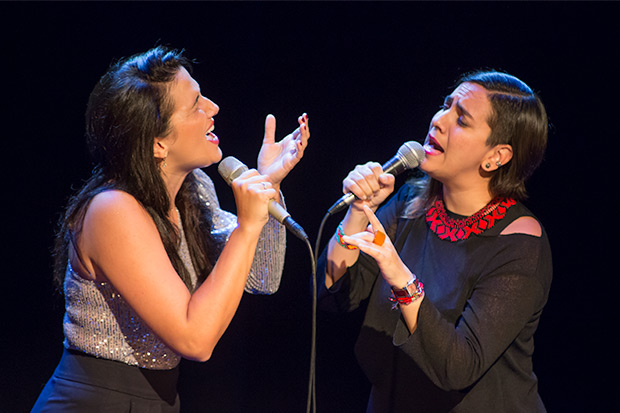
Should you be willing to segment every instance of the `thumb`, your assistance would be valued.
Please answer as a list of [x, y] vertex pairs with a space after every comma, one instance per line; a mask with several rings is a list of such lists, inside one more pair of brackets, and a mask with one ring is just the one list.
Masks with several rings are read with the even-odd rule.
[[264, 137], [263, 144], [271, 144], [275, 143], [275, 137], [276, 121], [275, 117], [271, 114], [268, 114], [265, 120], [265, 132]]
[[383, 173], [385, 174], [381, 174], [378, 179], [380, 183], [381, 184], [385, 186], [389, 186], [394, 184], [395, 182], [395, 176], [391, 174], [387, 174]]

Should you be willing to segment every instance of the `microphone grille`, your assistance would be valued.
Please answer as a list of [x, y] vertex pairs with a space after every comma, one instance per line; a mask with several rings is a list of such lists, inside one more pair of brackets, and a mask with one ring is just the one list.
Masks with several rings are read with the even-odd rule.
[[244, 172], [248, 170], [248, 167], [236, 158], [232, 156], [228, 156], [221, 161], [218, 166], [218, 172], [226, 182], [230, 185], [234, 179], [235, 179], [239, 176]]
[[398, 153], [402, 158], [408, 169], [412, 169], [417, 167], [425, 158], [425, 152], [422, 145], [415, 141], [408, 141], [403, 143], [399, 149]]

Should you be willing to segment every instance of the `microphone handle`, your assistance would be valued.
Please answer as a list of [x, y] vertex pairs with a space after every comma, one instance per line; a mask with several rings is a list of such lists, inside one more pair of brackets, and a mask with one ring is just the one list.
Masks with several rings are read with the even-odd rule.
[[308, 236], [300, 225], [294, 221], [289, 213], [282, 206], [272, 199], [269, 201], [268, 208], [269, 214], [281, 223], [295, 235], [299, 238], [303, 240], [307, 240]]

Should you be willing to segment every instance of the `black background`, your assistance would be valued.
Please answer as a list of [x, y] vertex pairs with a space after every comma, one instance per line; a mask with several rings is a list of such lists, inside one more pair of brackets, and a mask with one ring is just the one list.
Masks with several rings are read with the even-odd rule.
[[[222, 150], [253, 167], [262, 140], [264, 116], [272, 112], [278, 119], [278, 139], [295, 128], [298, 114], [309, 113], [312, 137], [304, 159], [283, 183], [288, 208], [314, 242], [324, 212], [340, 196], [341, 180], [356, 163], [388, 160], [405, 140], [423, 140], [428, 122], [460, 73], [479, 68], [493, 68], [514, 73], [542, 95], [552, 126], [546, 160], [529, 183], [530, 199], [526, 204], [539, 216], [549, 234], [554, 256], [554, 283], [536, 338], [535, 370], [540, 380], [539, 391], [550, 412], [609, 410], [617, 381], [611, 349], [617, 327], [612, 306], [616, 300], [618, 270], [609, 258], [616, 241], [618, 106], [616, 62], [618, 58], [618, 3], [544, 2], [280, 2], [258, 3], [229, 2], [0, 3], [2, 80], [1, 167], [3, 179], [3, 263], [0, 411], [28, 411], [61, 355], [63, 300], [52, 292], [50, 254], [55, 224], [69, 195], [88, 177], [91, 167], [83, 141], [83, 114], [89, 92], [112, 60], [162, 44], [184, 49], [201, 63], [193, 71], [205, 94], [221, 107], [215, 122]], [[207, 364], [186, 363], [181, 385], [186, 411], [233, 412], [298, 412], [305, 411], [310, 344], [310, 258], [305, 244], [290, 236], [281, 291], [270, 297], [245, 295], [235, 318]], [[319, 315], [317, 370], [318, 412], [362, 412], [369, 388], [351, 353], [361, 313], [338, 316]], [[213, 167], [205, 169], [215, 182], [223, 208], [235, 210], [231, 193]], [[333, 232], [339, 217], [328, 220], [322, 240]], [[410, 395], [415, 405], [414, 385]]]

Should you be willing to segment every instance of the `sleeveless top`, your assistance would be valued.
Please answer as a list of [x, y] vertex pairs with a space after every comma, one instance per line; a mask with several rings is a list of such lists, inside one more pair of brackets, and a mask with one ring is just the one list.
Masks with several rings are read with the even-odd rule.
[[[125, 301], [110, 282], [99, 282], [85, 279], [78, 275], [68, 262], [64, 281], [65, 313], [63, 324], [65, 338], [63, 343], [65, 348], [82, 352], [97, 357], [121, 362], [138, 367], [157, 370], [172, 369], [178, 365], [181, 357], [160, 340]], [[244, 290], [254, 294], [271, 294], [278, 290], [283, 268], [286, 238], [284, 226], [271, 217], [261, 233], [250, 273]], [[213, 183], [207, 175], [199, 169], [193, 172], [199, 181], [200, 198], [212, 211], [213, 228], [211, 234], [226, 241], [237, 224], [235, 215], [220, 209]], [[197, 276], [190, 257], [182, 224], [179, 226], [181, 242], [179, 248], [179, 254], [191, 276], [193, 287], [196, 288]]]

